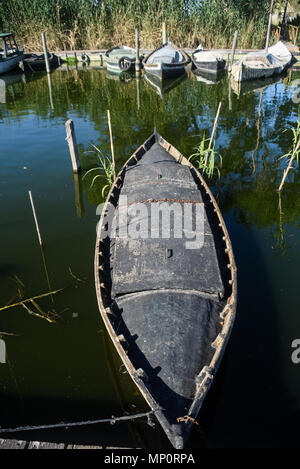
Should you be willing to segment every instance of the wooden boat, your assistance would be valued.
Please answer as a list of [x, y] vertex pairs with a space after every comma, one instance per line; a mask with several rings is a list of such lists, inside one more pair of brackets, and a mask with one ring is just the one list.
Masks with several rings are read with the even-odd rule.
[[2, 39], [2, 50], [0, 50], [0, 74], [4, 74], [16, 68], [22, 60], [23, 56], [23, 50], [19, 49], [16, 43], [13, 33], [9, 32], [10, 33], [4, 33], [0, 34], [0, 39]]
[[185, 70], [184, 73], [178, 77], [173, 79], [163, 80], [161, 80], [158, 76], [151, 74], [145, 73], [144, 76], [146, 83], [148, 83], [156, 92], [160, 97], [162, 100], [164, 95], [177, 86], [188, 77], [187, 76]]
[[268, 52], [263, 51], [259, 52], [252, 52], [247, 54], [239, 61], [232, 66], [231, 74], [234, 80], [238, 82], [255, 79], [268, 78], [275, 75], [278, 75], [284, 71], [290, 64], [293, 58], [292, 54], [283, 42], [279, 41], [278, 43], [268, 48]]
[[[46, 63], [45, 59], [44, 54], [39, 55], [35, 54], [25, 54], [23, 58], [23, 60], [24, 70], [31, 71], [45, 71], [46, 69]], [[52, 69], [58, 66], [58, 58], [55, 54], [49, 53], [48, 52], [48, 57], [50, 69]]]
[[157, 75], [161, 79], [175, 78], [185, 73], [185, 66], [189, 64], [191, 60], [189, 56], [183, 50], [178, 48], [169, 41], [152, 52], [143, 60], [143, 64], [144, 68], [147, 73]]
[[[225, 224], [216, 201], [201, 175], [186, 158], [156, 132], [130, 157], [119, 173], [106, 199], [98, 226], [95, 254], [95, 282], [99, 309], [108, 332], [129, 374], [157, 418], [174, 448], [183, 448], [199, 410], [216, 373], [234, 322], [237, 296], [236, 268], [231, 244]], [[176, 203], [182, 208], [185, 204], [195, 211], [202, 210], [202, 226], [198, 233], [203, 235], [203, 246], [198, 249], [188, 249], [183, 238], [150, 237], [146, 227], [140, 238], [124, 235], [124, 227], [130, 231], [137, 219], [132, 219], [132, 208], [136, 202], [151, 211], [164, 203]], [[113, 219], [115, 228], [109, 229], [109, 220]], [[140, 212], [139, 222], [148, 218]], [[174, 233], [175, 220], [170, 232]], [[177, 221], [182, 222], [182, 216]]]
[[219, 56], [217, 52], [208, 51], [204, 51], [201, 46], [192, 53], [192, 60], [195, 66], [198, 70], [213, 74], [224, 71], [226, 62], [221, 56]]
[[121, 45], [123, 46], [119, 46], [113, 47], [107, 50], [105, 54], [105, 57], [107, 65], [107, 70], [117, 73], [124, 72], [133, 71], [135, 70], [136, 54], [136, 50], [130, 47]]

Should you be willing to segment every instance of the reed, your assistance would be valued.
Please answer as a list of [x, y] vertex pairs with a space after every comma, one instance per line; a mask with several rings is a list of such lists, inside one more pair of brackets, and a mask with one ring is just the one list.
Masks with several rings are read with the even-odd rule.
[[140, 48], [153, 48], [161, 43], [162, 33], [162, 23], [166, 22], [168, 36], [180, 46], [195, 47], [201, 42], [204, 47], [230, 47], [235, 29], [239, 29], [239, 44], [243, 47], [262, 47], [265, 40], [268, 15], [269, 0], [250, 0], [246, 2], [226, 1], [226, 9], [222, 0], [204, 0], [197, 2], [190, 0], [149, 0], [145, 2], [134, 0], [107, 0], [103, 2], [93, 2], [87, 0], [23, 0], [8, 0], [0, 3], [0, 29], [12, 29], [16, 32], [18, 41], [28, 50], [34, 51], [41, 50], [41, 31], [46, 31], [49, 50], [74, 49], [91, 49], [106, 48], [114, 44], [125, 43], [134, 47], [134, 36], [135, 26], [140, 28]]
[[215, 151], [215, 141], [212, 141], [212, 144], [210, 138], [206, 138], [204, 133], [201, 141], [199, 145], [195, 148], [196, 152], [189, 157], [189, 158], [196, 167], [210, 178], [216, 173], [218, 174], [218, 177], [220, 177], [220, 169], [222, 165], [222, 156]]
[[115, 177], [115, 170], [113, 162], [111, 158], [103, 154], [99, 148], [92, 144], [92, 146], [96, 152], [97, 157], [98, 161], [98, 166], [87, 171], [84, 175], [82, 179], [84, 180], [88, 175], [93, 177], [90, 186], [90, 191], [95, 183], [99, 178], [104, 182], [101, 193], [102, 199], [108, 193], [114, 181]]
[[293, 142], [291, 150], [286, 154], [279, 158], [279, 160], [281, 159], [285, 159], [288, 164], [284, 172], [280, 185], [278, 189], [279, 193], [281, 191], [283, 187], [288, 174], [290, 170], [295, 169], [299, 166], [300, 152], [300, 122], [298, 119], [297, 123], [297, 127], [295, 128], [286, 129], [283, 131], [291, 130], [293, 135]]

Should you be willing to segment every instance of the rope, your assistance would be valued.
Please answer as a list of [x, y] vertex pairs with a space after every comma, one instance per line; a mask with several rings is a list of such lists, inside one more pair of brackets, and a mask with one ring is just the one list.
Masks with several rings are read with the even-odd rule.
[[151, 416], [157, 411], [153, 410], [146, 413], [141, 413], [132, 415], [117, 417], [112, 416], [111, 418], [92, 420], [77, 422], [70, 422], [72, 423], [63, 422], [55, 424], [43, 425], [31, 426], [27, 426], [12, 428], [0, 428], [0, 433], [10, 433], [27, 431], [47, 429], [54, 428], [80, 426], [96, 424], [103, 423], [109, 423], [112, 425], [119, 421], [133, 420], [144, 417], [148, 417], [147, 424], [151, 426], [156, 426], [151, 419]]

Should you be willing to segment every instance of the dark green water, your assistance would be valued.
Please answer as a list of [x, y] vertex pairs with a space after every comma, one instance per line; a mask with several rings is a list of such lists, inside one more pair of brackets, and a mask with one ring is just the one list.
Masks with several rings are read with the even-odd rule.
[[[215, 146], [223, 158], [221, 177], [210, 181], [225, 219], [232, 241], [238, 268], [239, 298], [237, 316], [229, 346], [217, 378], [208, 395], [199, 416], [200, 425], [195, 428], [189, 443], [190, 448], [297, 447], [300, 410], [300, 366], [291, 362], [292, 341], [300, 337], [300, 307], [298, 285], [300, 258], [300, 182], [299, 171], [290, 175], [282, 193], [280, 210], [277, 189], [283, 173], [283, 162], [277, 159], [291, 148], [291, 133], [281, 131], [296, 124], [300, 111], [300, 105], [291, 101], [297, 87], [292, 82], [300, 77], [295, 73], [273, 83], [263, 83], [243, 88], [238, 95], [229, 85], [226, 77], [215, 84], [207, 84], [190, 75], [161, 98], [144, 80], [122, 81], [108, 77], [105, 70], [57, 70], [51, 74], [52, 92], [50, 97], [47, 77], [42, 73], [16, 77], [1, 91], [0, 118], [0, 219], [1, 233], [0, 256], [0, 308], [18, 293], [15, 275], [23, 282], [25, 299], [49, 291], [27, 191], [32, 191], [44, 245], [46, 263], [52, 290], [66, 288], [62, 293], [37, 301], [44, 311], [55, 310], [62, 317], [55, 325], [31, 315], [22, 306], [0, 311], [0, 331], [17, 335], [3, 336], [7, 349], [7, 364], [0, 364], [0, 426], [10, 427], [104, 418], [142, 411], [146, 409], [112, 348], [99, 315], [94, 287], [93, 260], [97, 221], [96, 208], [102, 201], [99, 179], [89, 191], [91, 180], [88, 176], [81, 184], [74, 184], [64, 125], [68, 118], [74, 119], [83, 168], [88, 169], [96, 165], [96, 156], [89, 152], [93, 143], [105, 153], [111, 153], [106, 112], [110, 108], [118, 168], [152, 132], [154, 127], [186, 156], [192, 154], [204, 131], [210, 135], [219, 101], [222, 105]], [[153, 430], [144, 423], [129, 427], [123, 423], [18, 434], [17, 438], [93, 443], [114, 446], [168, 448], [168, 443], [158, 427]], [[76, 198], [76, 190], [81, 192], [81, 206]], [[142, 439], [135, 436], [137, 429]]]

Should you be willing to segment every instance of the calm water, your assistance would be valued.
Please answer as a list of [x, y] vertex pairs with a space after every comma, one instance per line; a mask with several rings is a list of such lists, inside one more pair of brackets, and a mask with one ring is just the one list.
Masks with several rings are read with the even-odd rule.
[[[291, 148], [291, 133], [282, 131], [296, 123], [300, 113], [300, 105], [291, 100], [297, 88], [292, 83], [300, 74], [290, 74], [276, 82], [263, 82], [233, 90], [226, 76], [214, 85], [204, 82], [191, 75], [171, 87], [161, 96], [143, 78], [139, 81], [127, 77], [122, 81], [108, 75], [105, 70], [64, 70], [51, 73], [51, 93], [44, 73], [11, 76], [0, 83], [0, 222], [1, 230], [0, 261], [0, 307], [13, 300], [18, 301], [18, 288], [26, 298], [49, 292], [49, 286], [31, 212], [28, 190], [32, 190], [44, 245], [45, 260], [51, 289], [65, 288], [63, 292], [36, 301], [45, 312], [54, 311], [61, 316], [55, 325], [29, 314], [22, 306], [0, 311], [0, 331], [16, 335], [3, 335], [7, 349], [7, 364], [0, 364], [0, 389], [1, 427], [10, 427], [104, 418], [142, 411], [146, 408], [123, 368], [107, 337], [98, 310], [94, 286], [93, 261], [97, 218], [96, 207], [102, 200], [99, 179], [90, 190], [92, 177], [74, 181], [65, 133], [64, 122], [70, 118], [74, 120], [83, 169], [93, 168], [97, 161], [91, 145], [97, 145], [105, 154], [110, 152], [106, 110], [110, 108], [118, 168], [152, 132], [154, 127], [186, 156], [191, 154], [205, 132], [210, 135], [219, 100], [222, 104], [215, 147], [224, 159], [220, 178], [209, 181], [224, 215], [232, 241], [238, 267], [239, 297], [237, 316], [229, 346], [216, 380], [199, 415], [200, 424], [191, 435], [189, 448], [297, 447], [300, 410], [300, 366], [291, 361], [292, 341], [300, 337], [299, 267], [300, 263], [300, 183], [299, 170], [288, 177], [280, 202], [276, 190], [282, 177], [283, 163], [277, 159]], [[137, 425], [102, 425], [20, 434], [18, 438], [95, 443], [111, 446], [169, 448], [168, 443], [158, 426], [154, 430], [142, 422]]]

